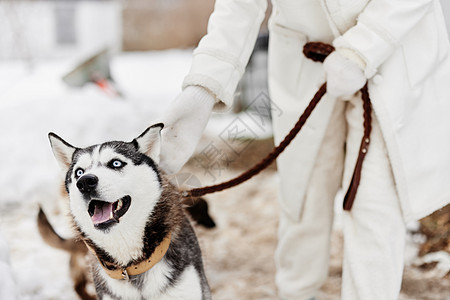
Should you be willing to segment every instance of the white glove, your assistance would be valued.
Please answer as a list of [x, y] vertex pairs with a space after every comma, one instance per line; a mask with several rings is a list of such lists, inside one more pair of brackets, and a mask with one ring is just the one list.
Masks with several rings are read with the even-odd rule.
[[173, 100], [168, 109], [162, 117], [161, 122], [165, 124], [161, 133], [162, 139], [160, 161], [160, 167], [169, 174], [178, 172], [185, 163], [186, 163], [193, 153], [198, 143], [207, 124], [215, 102], [215, 97], [205, 89], [199, 86], [188, 86]]
[[342, 55], [337, 49], [327, 57], [323, 63], [326, 74], [327, 88], [327, 92], [330, 96], [338, 98], [341, 97], [350, 97], [362, 88], [365, 84], [367, 80], [363, 70], [364, 62], [355, 54], [347, 56]]

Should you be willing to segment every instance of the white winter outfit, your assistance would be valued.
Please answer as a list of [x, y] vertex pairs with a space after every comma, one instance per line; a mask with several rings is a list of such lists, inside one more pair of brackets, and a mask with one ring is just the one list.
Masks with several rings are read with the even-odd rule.
[[[271, 99], [283, 113], [272, 115], [276, 143], [280, 142], [292, 127], [319, 87], [326, 80], [323, 66], [304, 57], [302, 53], [303, 45], [310, 40], [333, 44], [338, 51], [349, 51], [363, 62], [363, 71], [369, 82], [369, 91], [374, 112], [374, 130], [368, 154], [364, 163], [361, 182], [352, 211], [344, 214], [345, 257], [344, 262], [343, 299], [394, 299], [400, 287], [404, 233], [404, 222], [421, 218], [450, 202], [450, 117], [450, 48], [439, 0], [273, 0], [273, 12], [270, 20], [269, 63], [269, 88]], [[350, 152], [360, 141], [362, 129], [352, 124], [357, 117], [349, 118], [361, 103], [352, 97], [345, 102], [326, 95], [314, 112], [299, 135], [279, 158], [281, 219], [280, 224], [280, 240], [276, 257], [278, 270], [277, 281], [281, 296], [294, 299], [303, 299], [314, 295], [326, 275], [326, 254], [316, 250], [321, 247], [328, 251], [328, 236], [332, 218], [332, 201], [338, 188], [347, 188], [356, 157]], [[216, 108], [231, 105], [233, 93], [251, 54], [267, 5], [266, 0], [216, 0], [216, 5], [208, 26], [208, 32], [194, 52], [192, 67], [182, 86], [198, 85], [207, 88], [218, 100]], [[386, 289], [385, 294], [370, 296], [370, 282], [361, 276], [362, 268], [375, 266], [372, 292], [376, 288]], [[336, 132], [329, 142], [325, 137], [330, 129], [340, 128], [344, 138], [339, 139]], [[334, 155], [335, 168], [324, 167], [322, 158]], [[375, 241], [371, 251], [369, 246], [361, 246], [369, 237]], [[325, 259], [325, 267], [311, 259], [316, 253], [318, 262]], [[332, 119], [339, 119], [344, 125], [335, 126]], [[319, 233], [323, 236], [322, 240], [313, 240]], [[376, 250], [383, 259], [374, 259]]]

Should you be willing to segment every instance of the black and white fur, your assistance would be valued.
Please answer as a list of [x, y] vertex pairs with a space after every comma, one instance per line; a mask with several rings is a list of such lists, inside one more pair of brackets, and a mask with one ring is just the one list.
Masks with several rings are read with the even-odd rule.
[[[149, 256], [170, 231], [171, 241], [168, 251], [163, 259], [148, 271], [140, 275], [130, 276], [130, 280], [119, 280], [110, 278], [100, 265], [97, 259], [92, 260], [94, 281], [98, 299], [157, 299], [161, 300], [188, 299], [206, 300], [211, 298], [209, 288], [204, 272], [200, 248], [195, 234], [188, 219], [183, 211], [179, 193], [166, 179], [158, 167], [162, 124], [155, 124], [131, 142], [114, 141], [83, 148], [74, 147], [53, 133], [48, 134], [55, 157], [66, 173], [65, 186], [70, 198], [70, 208], [75, 227], [84, 241], [95, 250], [97, 256], [107, 262], [125, 266], [139, 262]], [[115, 213], [120, 209], [114, 210], [114, 217], [105, 221], [103, 215], [95, 212], [103, 218], [101, 223], [94, 224], [93, 207], [100, 203], [117, 205], [118, 199], [127, 199], [128, 208], [123, 215]]]

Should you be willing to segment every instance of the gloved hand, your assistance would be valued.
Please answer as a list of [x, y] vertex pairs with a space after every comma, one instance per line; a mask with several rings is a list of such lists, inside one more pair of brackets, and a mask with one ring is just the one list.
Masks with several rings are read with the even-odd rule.
[[215, 97], [205, 89], [199, 86], [188, 86], [174, 99], [160, 121], [165, 124], [161, 133], [162, 139], [160, 161], [160, 167], [169, 174], [178, 172], [185, 163], [186, 163], [193, 153], [198, 143], [207, 124], [215, 102]]
[[[364, 62], [354, 53], [345, 56], [341, 54], [339, 50], [337, 50], [328, 55], [323, 64], [326, 74], [327, 88], [327, 92], [330, 96], [338, 98], [341, 97], [350, 97], [364, 86], [367, 80], [363, 70], [364, 66]], [[351, 52], [344, 52], [348, 54]]]

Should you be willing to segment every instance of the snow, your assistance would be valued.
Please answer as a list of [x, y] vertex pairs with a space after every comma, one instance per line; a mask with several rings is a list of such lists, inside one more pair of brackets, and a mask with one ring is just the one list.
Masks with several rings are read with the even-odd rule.
[[439, 251], [435, 252], [432, 252], [427, 254], [422, 257], [418, 258], [415, 258], [414, 262], [414, 265], [419, 267], [422, 265], [436, 262], [437, 263], [436, 267], [432, 269], [431, 273], [436, 277], [439, 278], [443, 278], [449, 273], [450, 267], [450, 255], [445, 251]]

